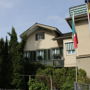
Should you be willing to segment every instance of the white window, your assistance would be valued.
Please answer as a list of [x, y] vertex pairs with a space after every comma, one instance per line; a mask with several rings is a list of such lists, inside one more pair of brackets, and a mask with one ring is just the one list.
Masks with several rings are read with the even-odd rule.
[[38, 32], [36, 35], [36, 40], [40, 40], [45, 38], [44, 33], [45, 32]]
[[44, 60], [44, 50], [38, 50], [36, 54], [37, 56], [37, 60]]
[[29, 58], [30, 56], [30, 54], [27, 50], [25, 53], [24, 51], [24, 56], [25, 58]]
[[60, 59], [60, 48], [55, 48], [51, 50], [52, 55], [51, 55], [53, 60], [58, 59]]
[[67, 54], [75, 54], [75, 52], [74, 43], [72, 42], [67, 42], [66, 44], [65, 42]]

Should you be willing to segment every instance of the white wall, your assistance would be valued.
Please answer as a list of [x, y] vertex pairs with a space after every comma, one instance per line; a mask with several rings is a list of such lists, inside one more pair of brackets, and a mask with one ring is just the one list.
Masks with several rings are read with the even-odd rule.
[[65, 43], [70, 42], [72, 42], [72, 39], [65, 39], [64, 41], [63, 39], [64, 52], [64, 59], [65, 59], [64, 63], [64, 67], [75, 67], [76, 65], [76, 53], [74, 54], [68, 54], [66, 48]]
[[[42, 30], [38, 30], [36, 31], [29, 36], [26, 42], [25, 49], [24, 48], [25, 51], [32, 50], [43, 49], [47, 49], [57, 47], [59, 47], [57, 40], [55, 40], [55, 41], [51, 39], [55, 38], [56, 34], [54, 31]], [[45, 32], [45, 39], [43, 40], [36, 40], [38, 41], [35, 40], [35, 36], [37, 32]]]

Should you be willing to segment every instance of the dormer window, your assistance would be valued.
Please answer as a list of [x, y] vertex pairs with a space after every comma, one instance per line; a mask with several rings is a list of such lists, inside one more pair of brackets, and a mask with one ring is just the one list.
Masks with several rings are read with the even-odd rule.
[[41, 40], [45, 38], [44, 32], [40, 32], [36, 33], [36, 40]]

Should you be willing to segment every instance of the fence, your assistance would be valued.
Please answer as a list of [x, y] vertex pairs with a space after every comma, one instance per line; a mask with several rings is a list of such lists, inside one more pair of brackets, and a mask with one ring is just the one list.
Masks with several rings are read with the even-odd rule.
[[90, 84], [84, 84], [76, 83], [75, 81], [74, 86], [74, 90], [90, 90]]

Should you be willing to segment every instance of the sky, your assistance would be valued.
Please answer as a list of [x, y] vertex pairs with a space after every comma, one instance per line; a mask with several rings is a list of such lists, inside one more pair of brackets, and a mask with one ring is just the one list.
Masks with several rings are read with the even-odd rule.
[[18, 37], [19, 37], [21, 33], [22, 33], [30, 27], [35, 23], [39, 23], [52, 26], [56, 27], [63, 33], [70, 32], [71, 30], [66, 21], [65, 22], [65, 18], [69, 17], [69, 8], [75, 6], [82, 4], [84, 4], [84, 0], [0, 0], [0, 39], [1, 37], [6, 38], [4, 37], [8, 36], [7, 32], [11, 32], [12, 26], [15, 27], [16, 31], [18, 35]]

